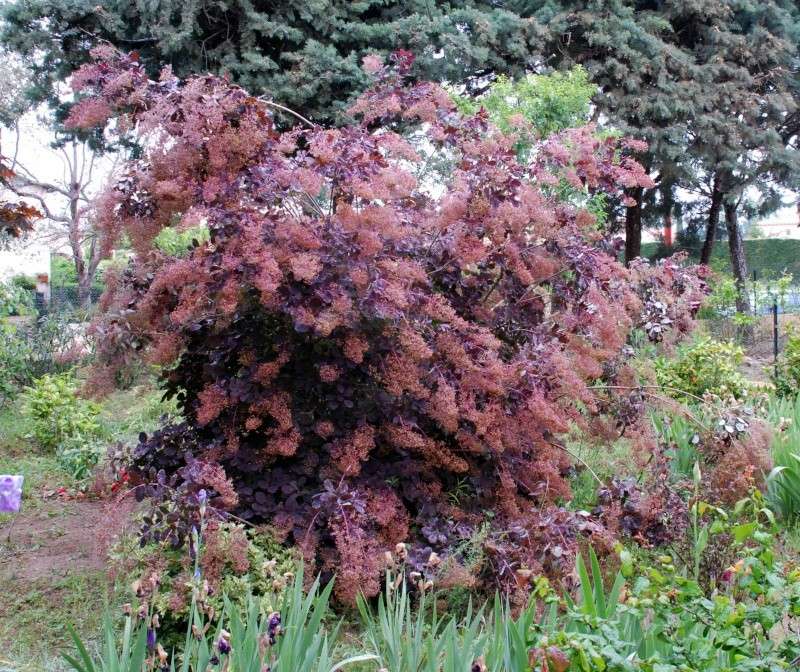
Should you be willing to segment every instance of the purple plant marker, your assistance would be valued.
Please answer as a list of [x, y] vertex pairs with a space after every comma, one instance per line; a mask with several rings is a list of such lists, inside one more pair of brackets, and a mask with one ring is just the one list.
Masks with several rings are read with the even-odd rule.
[[0, 513], [15, 513], [19, 511], [21, 506], [23, 475], [0, 475]]

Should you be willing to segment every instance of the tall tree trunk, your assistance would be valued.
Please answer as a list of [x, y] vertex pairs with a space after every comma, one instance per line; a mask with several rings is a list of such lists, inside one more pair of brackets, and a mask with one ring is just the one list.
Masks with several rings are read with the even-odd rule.
[[737, 298], [736, 303], [737, 311], [746, 314], [750, 314], [750, 304], [746, 289], [747, 272], [747, 263], [740, 230], [738, 225], [737, 208], [737, 203], [725, 201], [724, 206], [731, 264], [733, 273], [737, 288]]
[[91, 304], [91, 295], [92, 275], [85, 270], [83, 274], [78, 277], [78, 301], [81, 308], [88, 308]]
[[664, 245], [670, 250], [673, 246], [673, 218], [672, 218], [674, 206], [673, 183], [664, 183], [662, 186], [662, 204], [664, 224], [663, 231], [663, 235]]
[[719, 222], [720, 211], [723, 199], [723, 194], [720, 188], [720, 180], [718, 174], [714, 179], [706, 231], [705, 240], [701, 252], [700, 259], [700, 263], [708, 265], [712, 254]]
[[635, 200], [635, 204], [627, 208], [626, 215], [625, 260], [626, 266], [635, 258], [641, 256], [642, 214], [643, 187], [637, 187], [629, 191], [628, 195]]

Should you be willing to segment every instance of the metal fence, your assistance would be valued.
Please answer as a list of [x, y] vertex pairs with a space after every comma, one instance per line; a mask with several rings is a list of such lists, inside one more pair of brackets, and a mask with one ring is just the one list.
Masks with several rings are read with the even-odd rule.
[[[51, 287], [50, 299], [46, 309], [52, 312], [63, 312], [79, 308], [80, 304], [77, 285], [68, 285], [61, 287]], [[102, 293], [102, 289], [94, 287], [90, 291], [90, 305], [95, 304]]]

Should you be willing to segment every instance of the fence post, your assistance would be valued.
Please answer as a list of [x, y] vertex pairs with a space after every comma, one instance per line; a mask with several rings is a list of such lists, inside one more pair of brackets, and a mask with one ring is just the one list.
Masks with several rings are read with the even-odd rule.
[[773, 315], [773, 349], [775, 372], [777, 377], [778, 355], [778, 307], [777, 296], [774, 296], [772, 309]]

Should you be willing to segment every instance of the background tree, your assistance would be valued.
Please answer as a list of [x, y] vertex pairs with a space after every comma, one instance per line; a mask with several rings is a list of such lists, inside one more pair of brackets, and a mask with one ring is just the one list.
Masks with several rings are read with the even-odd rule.
[[[778, 175], [791, 184], [793, 154], [786, 151], [796, 123], [797, 30], [799, 16], [794, 3], [777, 0], [751, 4], [737, 0], [698, 0], [694, 2], [607, 1], [522, 2], [522, 12], [534, 16], [548, 29], [546, 52], [554, 65], [583, 64], [600, 90], [594, 100], [603, 114], [625, 133], [645, 138], [650, 146], [642, 161], [653, 174], [657, 186], [650, 190], [639, 187], [628, 192], [633, 201], [626, 215], [626, 259], [640, 254], [642, 222], [670, 220], [675, 204], [675, 187], [710, 183], [708, 222], [715, 222], [725, 213], [733, 265], [741, 286], [746, 269], [736, 218], [736, 202], [746, 185], [764, 184], [766, 175]], [[708, 253], [716, 231], [715, 224], [708, 229]]]
[[800, 18], [795, 8], [780, 2], [743, 3], [733, 2], [683, 3], [682, 11], [673, 17], [677, 35], [697, 65], [709, 99], [706, 109], [691, 120], [688, 137], [689, 159], [697, 162], [698, 172], [707, 174], [706, 184], [710, 184], [709, 217], [701, 257], [703, 264], [709, 261], [721, 211], [724, 217], [732, 269], [739, 291], [738, 310], [748, 312], [750, 308], [745, 289], [748, 273], [739, 220], [739, 207], [749, 190], [761, 194], [762, 214], [781, 203], [774, 196], [775, 182], [796, 186], [800, 168], [797, 152], [786, 150], [796, 140], [798, 100], [795, 96]]
[[6, 187], [25, 203], [36, 203], [35, 212], [40, 213], [43, 221], [37, 236], [58, 246], [68, 245], [77, 278], [78, 302], [84, 307], [91, 301], [91, 287], [100, 263], [111, 252], [102, 242], [95, 225], [94, 199], [98, 185], [94, 171], [101, 158], [86, 143], [73, 139], [52, 149], [47, 158], [52, 162], [60, 161], [63, 167], [62, 177], [58, 179], [45, 178], [41, 171], [42, 163], [29, 167], [16, 155], [8, 162], [13, 173], [6, 181]]
[[464, 83], [469, 91], [481, 91], [495, 73], [521, 74], [534, 65], [541, 31], [536, 22], [504, 7], [504, 3], [473, 0], [457, 3], [428, 0], [362, 0], [354, 3], [335, 0], [284, 0], [267, 3], [244, 0], [203, 0], [199, 2], [110, 0], [99, 4], [93, 0], [16, 0], [4, 9], [5, 26], [0, 40], [24, 56], [36, 53], [32, 94], [39, 100], [53, 97], [54, 88], [87, 59], [90, 48], [103, 39], [127, 51], [136, 49], [152, 77], [168, 64], [178, 76], [205, 72], [226, 73], [253, 93], [264, 94], [318, 122], [340, 117], [347, 106], [365, 87], [368, 81], [360, 67], [362, 58], [369, 53], [387, 54], [402, 47], [417, 55], [412, 73], [420, 78]]
[[28, 101], [25, 92], [28, 85], [30, 73], [19, 57], [4, 50], [0, 50], [0, 245], [13, 238], [18, 238], [31, 229], [33, 221], [39, 218], [40, 213], [27, 203], [8, 199], [7, 194], [12, 191], [9, 186], [16, 178], [14, 168], [3, 153], [4, 130], [13, 129], [19, 116], [27, 109]]
[[641, 231], [648, 214], [644, 209], [656, 203], [662, 183], [673, 184], [680, 174], [687, 124], [703, 101], [703, 91], [690, 56], [675, 44], [670, 23], [661, 6], [648, 2], [592, 0], [570, 1], [560, 2], [524, 2], [524, 11], [537, 17], [547, 28], [545, 52], [552, 66], [567, 67], [577, 63], [583, 66], [598, 89], [594, 102], [599, 112], [624, 134], [643, 139], [648, 143], [648, 150], [639, 158], [646, 169], [653, 174], [656, 185], [650, 189], [639, 186], [629, 189], [627, 194], [631, 201], [625, 216], [626, 261], [630, 261], [641, 253]]

